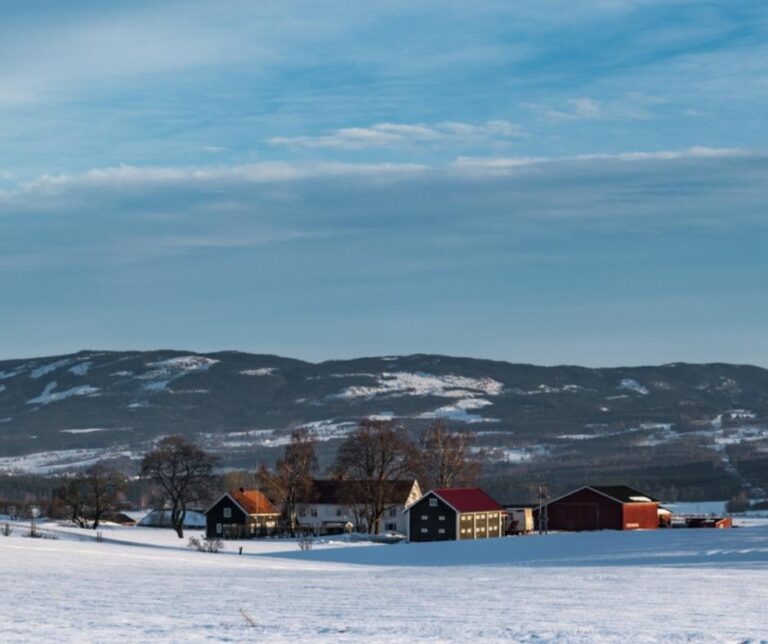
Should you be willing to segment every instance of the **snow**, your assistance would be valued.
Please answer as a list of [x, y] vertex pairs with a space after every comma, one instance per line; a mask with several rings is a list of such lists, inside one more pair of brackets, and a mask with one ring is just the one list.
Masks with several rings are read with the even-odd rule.
[[30, 373], [30, 377], [34, 379], [38, 379], [56, 370], [69, 364], [73, 361], [71, 358], [67, 358], [43, 365], [34, 369]]
[[651, 392], [644, 386], [640, 384], [637, 380], [631, 379], [622, 379], [616, 389], [625, 389], [637, 393], [641, 395], [647, 395]]
[[0, 474], [17, 474], [21, 473], [38, 474], [47, 474], [83, 468], [111, 458], [126, 457], [138, 460], [141, 456], [130, 451], [123, 447], [58, 450], [39, 452], [16, 456], [0, 457]]
[[3, 380], [13, 378], [23, 373], [23, 369], [16, 369], [18, 370], [6, 372], [6, 371], [0, 370], [0, 380]]
[[726, 530], [677, 530], [539, 535], [473, 542], [363, 546], [330, 542], [316, 545], [310, 552], [301, 552], [291, 541], [269, 540], [228, 542], [223, 553], [207, 554], [187, 550], [170, 530], [104, 527], [104, 542], [96, 543], [93, 531], [58, 529], [59, 540], [24, 538], [22, 525], [15, 525], [12, 537], [0, 537], [0, 566], [6, 579], [19, 580], [0, 607], [4, 641], [107, 641], [154, 642], [249, 641], [376, 642], [431, 641], [602, 642], [711, 641], [761, 641], [765, 636], [764, 608], [768, 599], [768, 530], [765, 526]]
[[68, 371], [74, 375], [79, 376], [85, 376], [89, 371], [92, 365], [91, 361], [86, 361], [77, 364], [69, 368]]
[[64, 429], [60, 430], [61, 433], [76, 434], [87, 434], [99, 432], [110, 431], [112, 430], [109, 428], [77, 428], [73, 429]]
[[277, 372], [277, 368], [271, 367], [265, 367], [263, 368], [251, 369], [240, 371], [240, 375], [253, 376], [269, 376], [273, 375]]
[[379, 396], [433, 396], [449, 398], [463, 398], [484, 395], [495, 396], [500, 395], [503, 389], [502, 383], [490, 378], [482, 378], [478, 379], [453, 375], [436, 375], [425, 373], [393, 372], [385, 372], [374, 377], [377, 385], [369, 386], [352, 386], [333, 396], [345, 399], [364, 398], [369, 399]]
[[6, 386], [3, 384], [1, 385], [0, 386], [0, 393], [1, 393], [6, 390]]
[[40, 404], [45, 405], [63, 400], [73, 396], [88, 396], [97, 394], [100, 389], [87, 385], [77, 386], [64, 391], [54, 393], [53, 391], [58, 385], [57, 381], [53, 381], [48, 384], [40, 395], [27, 401], [27, 404]]
[[144, 385], [144, 390], [155, 392], [165, 391], [170, 383], [177, 379], [190, 374], [207, 371], [211, 367], [220, 361], [202, 356], [188, 355], [149, 363], [145, 366], [150, 367], [150, 371], [138, 376], [139, 380], [151, 381]]
[[451, 405], [443, 406], [431, 412], [422, 413], [418, 418], [428, 419], [441, 418], [469, 423], [488, 422], [499, 422], [499, 419], [491, 418], [486, 418], [478, 414], [470, 414], [468, 410], [475, 410], [494, 404], [489, 401], [481, 398], [466, 398], [459, 400]]

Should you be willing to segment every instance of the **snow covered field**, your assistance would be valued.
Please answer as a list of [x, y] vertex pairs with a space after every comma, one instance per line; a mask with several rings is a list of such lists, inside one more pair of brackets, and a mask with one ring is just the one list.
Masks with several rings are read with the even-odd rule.
[[[479, 542], [356, 546], [333, 544], [318, 545], [310, 552], [300, 552], [292, 541], [228, 542], [225, 553], [205, 554], [186, 550], [170, 531], [135, 528], [104, 529], [105, 542], [95, 542], [92, 531], [60, 529], [58, 540], [26, 538], [19, 524], [10, 537], [0, 537], [0, 569], [8, 587], [0, 612], [3, 642], [50, 641], [284, 641], [510, 641], [611, 642], [690, 641], [761, 641], [768, 637], [765, 607], [768, 601], [768, 526], [753, 518], [751, 527], [729, 530], [674, 530], [626, 533], [611, 532], [519, 537]], [[242, 543], [244, 555], [235, 554]]]

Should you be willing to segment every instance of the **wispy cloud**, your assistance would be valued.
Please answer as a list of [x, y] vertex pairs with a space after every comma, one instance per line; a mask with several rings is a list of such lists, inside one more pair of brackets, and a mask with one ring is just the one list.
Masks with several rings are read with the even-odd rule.
[[386, 147], [425, 144], [449, 144], [468, 145], [491, 141], [508, 140], [521, 136], [522, 132], [518, 126], [506, 120], [493, 120], [482, 123], [446, 122], [431, 124], [377, 123], [366, 127], [341, 128], [328, 133], [314, 136], [271, 137], [268, 142], [272, 145], [305, 148], [329, 148], [349, 150], [359, 150], [367, 148]]

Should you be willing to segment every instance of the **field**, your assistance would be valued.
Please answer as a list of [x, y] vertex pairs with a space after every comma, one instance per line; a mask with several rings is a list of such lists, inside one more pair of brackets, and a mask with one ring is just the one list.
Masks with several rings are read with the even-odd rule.
[[768, 634], [764, 611], [768, 598], [768, 526], [756, 519], [735, 530], [675, 530], [627, 533], [551, 534], [466, 543], [375, 545], [317, 543], [310, 552], [301, 552], [294, 542], [276, 540], [228, 543], [224, 551], [215, 555], [188, 550], [170, 531], [136, 528], [106, 528], [99, 543], [92, 532], [44, 525], [57, 539], [29, 539], [22, 524], [15, 524], [10, 537], [0, 537], [0, 565], [8, 594], [0, 606], [4, 642], [49, 641], [254, 641], [451, 641], [486, 640], [586, 642], [605, 641], [764, 641]]

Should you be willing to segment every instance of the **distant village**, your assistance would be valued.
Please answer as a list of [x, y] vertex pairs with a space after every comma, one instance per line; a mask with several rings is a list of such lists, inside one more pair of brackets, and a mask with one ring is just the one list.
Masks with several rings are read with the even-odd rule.
[[[182, 539], [186, 530], [204, 530], [208, 545], [228, 540], [283, 537], [296, 538], [310, 548], [312, 538], [343, 535], [385, 543], [489, 539], [535, 533], [610, 530], [649, 530], [672, 528], [731, 528], [731, 516], [676, 516], [652, 495], [619, 482], [609, 485], [586, 483], [580, 487], [551, 498], [547, 484], [540, 484], [538, 498], [516, 502], [496, 499], [476, 484], [483, 467], [481, 454], [471, 448], [472, 436], [436, 421], [416, 442], [407, 440], [392, 421], [367, 419], [341, 443], [330, 476], [318, 477], [315, 441], [306, 428], [294, 431], [282, 457], [271, 467], [262, 464], [252, 476], [214, 474], [216, 459], [183, 436], [165, 436], [143, 459], [139, 479], [151, 487], [154, 508], [140, 513], [126, 504], [122, 493], [129, 479], [117, 471], [98, 465], [61, 479], [47, 513], [82, 527], [98, 528], [108, 522], [174, 529]], [[8, 504], [7, 513], [12, 519], [41, 513], [33, 504], [26, 508]]]

